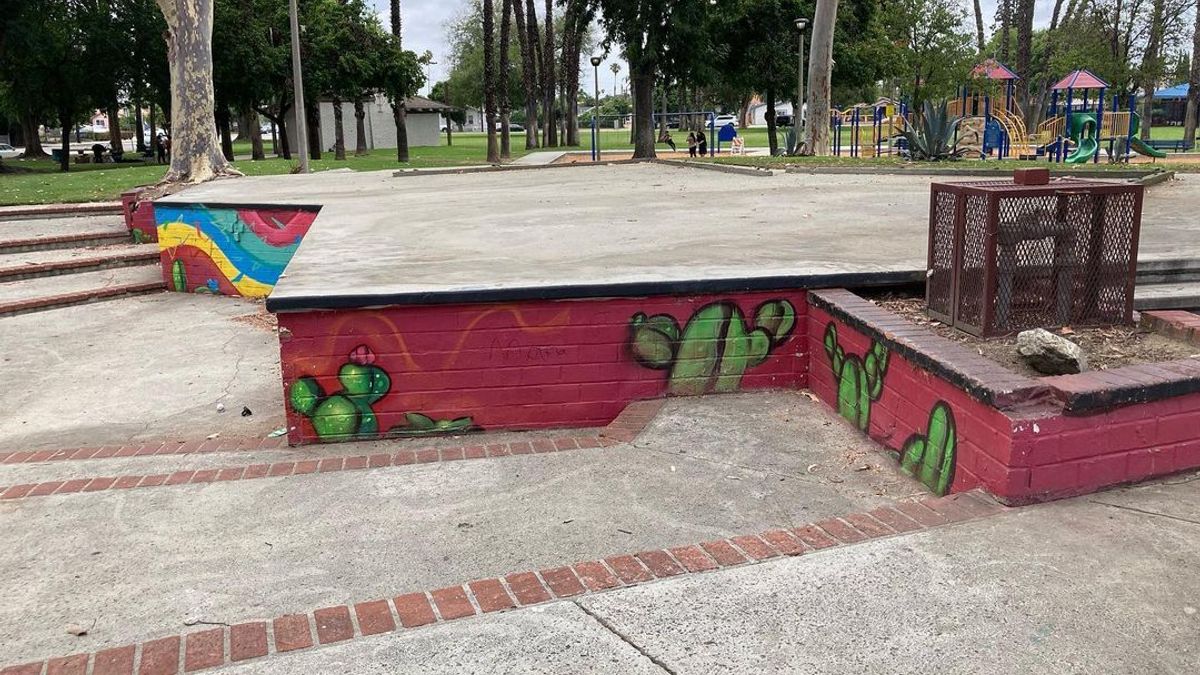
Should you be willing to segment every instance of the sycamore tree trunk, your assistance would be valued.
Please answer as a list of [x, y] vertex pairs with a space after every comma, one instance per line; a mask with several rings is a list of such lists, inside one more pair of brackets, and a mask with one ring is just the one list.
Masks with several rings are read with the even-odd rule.
[[[503, 0], [500, 31], [498, 85], [500, 132], [500, 160], [511, 160], [511, 101], [509, 95], [510, 70], [509, 53], [511, 38], [512, 8], [512, 0]], [[447, 135], [449, 144], [451, 121], [447, 118]]]
[[354, 105], [354, 114], [356, 122], [356, 143], [355, 156], [366, 156], [369, 152], [366, 137], [365, 117], [366, 117], [364, 101], [360, 98], [355, 100]]
[[1189, 84], [1185, 117], [1184, 147], [1188, 149], [1194, 148], [1197, 125], [1197, 115], [1200, 110], [1200, 11], [1197, 11], [1193, 39], [1193, 48], [1188, 83]]
[[[397, 147], [397, 162], [408, 163], [410, 159], [407, 130], [407, 115], [405, 101], [401, 99], [393, 104], [394, 122], [396, 127]], [[391, 32], [396, 37], [398, 46], [402, 46], [402, 37], [403, 27], [400, 0], [390, 0]]]
[[335, 160], [346, 160], [343, 119], [342, 100], [335, 96], [332, 101], [334, 121], [334, 150]]
[[221, 176], [241, 176], [222, 155], [216, 131], [214, 106], [212, 36], [214, 0], [155, 0], [167, 23], [167, 39], [171, 86], [171, 126], [172, 132], [171, 165], [162, 183], [199, 183]]
[[526, 117], [525, 130], [526, 150], [535, 149], [539, 146], [538, 137], [537, 68], [538, 54], [536, 28], [536, 17], [532, 24], [527, 17], [534, 16], [532, 0], [529, 0], [523, 11], [521, 0], [513, 0], [514, 17], [522, 59], [522, 81], [525, 97], [525, 111]]
[[634, 115], [634, 159], [656, 159], [653, 116], [654, 104], [654, 68], [645, 64], [630, 62], [630, 77], [633, 93]]
[[500, 153], [497, 141], [496, 126], [496, 84], [495, 61], [495, 29], [493, 0], [483, 0], [483, 15], [482, 19], [484, 59], [483, 65], [485, 108], [485, 119], [487, 127], [487, 163], [492, 164], [500, 164]]
[[809, 57], [807, 108], [804, 148], [800, 154], [822, 156], [829, 154], [832, 59], [833, 40], [838, 4], [838, 0], [817, 0], [814, 18], [812, 39]]

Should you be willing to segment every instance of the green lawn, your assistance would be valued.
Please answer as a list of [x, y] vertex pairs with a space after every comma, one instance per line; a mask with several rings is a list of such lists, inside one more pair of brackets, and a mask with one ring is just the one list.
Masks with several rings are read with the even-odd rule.
[[[0, 205], [32, 204], [116, 200], [122, 191], [159, 181], [166, 168], [155, 164], [133, 163], [129, 164], [73, 165], [70, 172], [61, 173], [52, 161], [5, 160], [2, 165], [18, 169], [17, 173], [0, 173]], [[342, 168], [365, 171], [458, 166], [482, 164], [486, 156], [486, 135], [481, 133], [455, 133], [452, 146], [415, 147], [410, 150], [410, 162], [402, 165], [395, 160], [395, 150], [377, 150], [364, 157], [349, 156], [345, 161], [334, 161], [330, 152], [310, 164], [314, 171]], [[760, 157], [732, 158], [725, 156], [713, 161], [768, 166], [778, 166], [800, 162], [817, 165], [843, 164], [856, 165], [895, 165], [896, 159], [809, 158], [804, 159]], [[294, 170], [298, 161], [272, 157], [261, 161], [238, 160], [234, 165], [246, 175], [286, 174]], [[612, 151], [630, 150], [629, 131], [607, 129], [600, 132], [600, 149]], [[767, 147], [767, 130], [755, 128], [740, 131], [748, 147]], [[1182, 127], [1154, 128], [1154, 138], [1165, 140], [1182, 138]], [[526, 154], [523, 134], [512, 137], [512, 154], [514, 159]], [[986, 167], [1005, 168], [1030, 165], [1022, 162], [987, 162]], [[685, 149], [687, 132], [673, 131], [672, 135], [679, 149]], [[590, 147], [590, 130], [585, 128], [581, 133], [582, 147], [573, 149], [585, 151]], [[1168, 168], [1181, 171], [1198, 170], [1199, 165], [1171, 163]], [[940, 166], [966, 169], [979, 167], [977, 162], [959, 162]], [[244, 156], [250, 152], [248, 143], [235, 143], [235, 155]], [[1121, 169], [1125, 165], [1092, 165], [1098, 170]], [[848, 130], [843, 130], [843, 135], [848, 138]]]

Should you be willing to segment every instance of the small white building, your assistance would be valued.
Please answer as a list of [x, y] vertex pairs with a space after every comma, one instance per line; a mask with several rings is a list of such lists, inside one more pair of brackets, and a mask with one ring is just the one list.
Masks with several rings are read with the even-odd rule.
[[[749, 109], [748, 122], [749, 126], [766, 126], [767, 122], [766, 119], [767, 105], [759, 100], [755, 100], [751, 105]], [[793, 105], [791, 101], [779, 102], [775, 105], [776, 116], [785, 115], [789, 117], [793, 115]]]
[[[408, 147], [428, 147], [442, 145], [441, 130], [444, 124], [443, 113], [451, 108], [447, 105], [421, 97], [413, 97], [406, 100]], [[391, 107], [385, 95], [378, 94], [364, 104], [364, 121], [366, 145], [368, 149], [385, 149], [397, 147], [396, 130]], [[331, 152], [335, 139], [335, 121], [332, 101], [322, 99], [319, 103], [319, 129], [308, 131], [318, 133], [322, 150]], [[351, 153], [357, 144], [356, 131], [357, 127], [353, 102], [342, 101], [344, 143]], [[294, 111], [290, 111], [286, 120], [290, 143], [294, 138], [295, 120]]]

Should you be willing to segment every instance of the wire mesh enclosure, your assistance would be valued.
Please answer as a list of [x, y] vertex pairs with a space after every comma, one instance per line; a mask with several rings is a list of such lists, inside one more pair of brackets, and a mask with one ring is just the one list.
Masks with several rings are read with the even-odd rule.
[[1038, 185], [1018, 184], [1008, 180], [933, 184], [931, 194], [927, 295], [928, 313], [934, 318], [976, 336], [992, 337], [1036, 327], [1113, 325], [1132, 322], [1134, 282], [1144, 187], [1138, 184], [1062, 179]]

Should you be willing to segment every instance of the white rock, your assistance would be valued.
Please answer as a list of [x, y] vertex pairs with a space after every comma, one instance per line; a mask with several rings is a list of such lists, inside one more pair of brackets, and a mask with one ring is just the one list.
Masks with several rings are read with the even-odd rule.
[[1043, 329], [1039, 328], [1019, 333], [1017, 339], [1017, 350], [1019, 355], [1034, 369], [1043, 374], [1052, 375], [1079, 373], [1087, 370], [1087, 359], [1082, 349], [1072, 341]]

